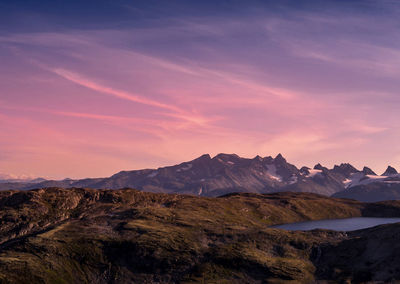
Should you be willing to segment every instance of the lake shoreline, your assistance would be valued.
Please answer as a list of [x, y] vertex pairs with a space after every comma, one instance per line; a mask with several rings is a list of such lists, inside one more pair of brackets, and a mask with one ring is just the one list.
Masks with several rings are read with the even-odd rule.
[[373, 227], [380, 225], [396, 223], [400, 222], [400, 218], [392, 217], [352, 217], [348, 218], [340, 218], [330, 219], [314, 220], [298, 222], [282, 224], [272, 226], [269, 228], [282, 229], [292, 231], [308, 231], [312, 230], [321, 229], [337, 231], [353, 231], [365, 229]]

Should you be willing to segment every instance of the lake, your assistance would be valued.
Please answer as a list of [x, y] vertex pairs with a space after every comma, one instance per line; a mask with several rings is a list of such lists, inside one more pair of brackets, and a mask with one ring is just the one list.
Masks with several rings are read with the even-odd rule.
[[400, 222], [400, 218], [387, 218], [365, 217], [353, 217], [355, 218], [333, 219], [329, 219], [310, 221], [283, 224], [281, 225], [272, 226], [272, 228], [276, 228], [288, 230], [299, 230], [304, 231], [316, 229], [326, 229], [338, 231], [351, 231], [373, 227], [379, 225]]

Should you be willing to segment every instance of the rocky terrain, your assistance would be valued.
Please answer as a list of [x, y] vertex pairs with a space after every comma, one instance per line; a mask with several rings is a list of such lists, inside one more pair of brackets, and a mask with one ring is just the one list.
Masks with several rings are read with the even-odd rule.
[[387, 200], [400, 200], [400, 183], [396, 181], [397, 182], [390, 182], [388, 181], [383, 183], [382, 182], [378, 182], [365, 185], [361, 185], [354, 187], [348, 189], [334, 194], [333, 197], [354, 199], [365, 202], [375, 202]]
[[387, 281], [400, 279], [399, 261], [400, 243], [398, 239], [400, 228], [398, 224], [386, 225], [354, 232], [338, 232], [323, 230], [304, 232], [290, 232], [268, 227], [275, 224], [299, 221], [357, 216], [380, 216], [395, 217], [400, 216], [400, 201], [365, 203], [351, 200], [330, 198], [310, 193], [293, 193], [289, 192], [269, 194], [237, 193], [216, 198], [185, 195], [149, 193], [131, 189], [109, 190], [47, 188], [27, 191], [0, 191], [0, 283], [309, 283], [315, 280], [331, 280], [337, 282]]
[[[220, 154], [212, 158], [208, 155], [204, 155], [196, 159], [173, 166], [159, 168], [129, 171], [123, 171], [107, 178], [100, 178], [75, 180], [67, 179], [60, 181], [53, 181], [49, 180], [33, 183], [18, 183], [12, 182], [0, 183], [0, 189], [6, 190], [11, 189], [21, 189], [25, 190], [37, 188], [52, 187], [81, 187], [99, 189], [116, 189], [128, 187], [150, 192], [189, 194], [203, 196], [219, 196], [229, 193], [238, 192], [266, 193], [287, 191], [300, 192], [312, 192], [328, 196], [342, 191], [338, 196], [364, 200], [365, 198], [358, 199], [359, 186], [362, 192], [364, 188], [374, 187], [385, 188], [386, 184], [400, 182], [400, 176], [394, 168], [389, 167], [382, 176], [378, 176], [368, 167], [359, 170], [347, 163], [336, 165], [331, 170], [317, 163], [313, 169], [306, 167], [298, 168], [290, 163], [280, 154], [274, 158], [257, 156], [252, 159], [242, 158], [234, 154]], [[400, 195], [393, 187], [391, 191], [377, 199], [374, 198], [370, 201], [397, 199]], [[353, 189], [358, 194], [351, 194]]]

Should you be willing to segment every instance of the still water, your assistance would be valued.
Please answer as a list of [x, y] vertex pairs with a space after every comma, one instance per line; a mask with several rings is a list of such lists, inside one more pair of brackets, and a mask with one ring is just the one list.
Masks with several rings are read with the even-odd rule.
[[326, 229], [338, 231], [350, 231], [368, 228], [384, 224], [395, 223], [400, 222], [400, 218], [386, 218], [364, 217], [353, 217], [355, 218], [334, 219], [330, 219], [311, 221], [293, 223], [289, 223], [280, 225], [272, 226], [274, 228], [289, 230], [302, 230], [304, 231], [316, 229]]

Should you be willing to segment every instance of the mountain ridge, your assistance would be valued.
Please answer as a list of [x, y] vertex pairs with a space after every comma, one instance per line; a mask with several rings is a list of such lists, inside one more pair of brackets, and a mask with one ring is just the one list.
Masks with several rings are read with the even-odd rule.
[[353, 188], [362, 185], [400, 181], [400, 176], [394, 168], [389, 166], [384, 175], [378, 176], [369, 168], [365, 166], [361, 171], [357, 169], [349, 163], [342, 163], [330, 169], [318, 163], [313, 168], [303, 167], [299, 169], [294, 165], [289, 163], [281, 153], [274, 157], [268, 156], [262, 157], [258, 155], [253, 158], [243, 158], [235, 154], [220, 153], [212, 157], [208, 154], [204, 154], [190, 161], [183, 162], [176, 165], [161, 167], [156, 169], [124, 170], [105, 178], [65, 179], [60, 181], [48, 180], [36, 183], [6, 183], [0, 184], [0, 189], [20, 189], [24, 190], [49, 187], [84, 187], [98, 189], [116, 189], [128, 187], [150, 192], [190, 194], [204, 196], [218, 196], [233, 192], [267, 193], [284, 191], [309, 192], [330, 196]]

